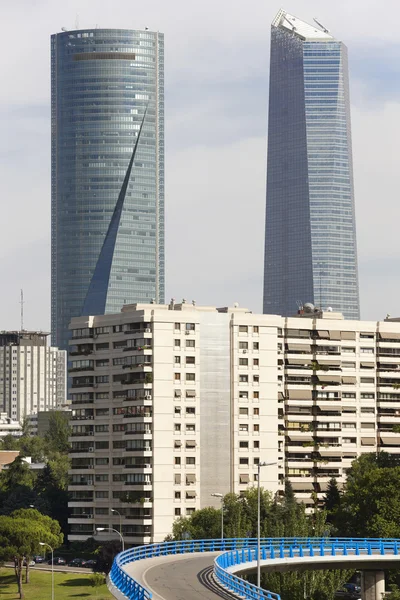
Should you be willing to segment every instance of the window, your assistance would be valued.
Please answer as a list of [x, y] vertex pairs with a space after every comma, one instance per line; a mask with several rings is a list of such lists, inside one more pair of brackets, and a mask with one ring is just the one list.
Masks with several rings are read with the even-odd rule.
[[373, 393], [361, 393], [361, 399], [375, 399], [375, 394]]
[[174, 463], [176, 466], [180, 466], [181, 464], [181, 457], [179, 456], [175, 457], [174, 458]]
[[174, 510], [175, 516], [181, 516], [181, 508], [175, 508]]
[[239, 344], [239, 349], [243, 350], [244, 349], [248, 350], [248, 342], [244, 341], [240, 341]]
[[109, 365], [109, 359], [103, 359], [99, 360], [96, 360], [96, 367], [104, 367]]
[[179, 473], [178, 475], [178, 473], [174, 475], [174, 483], [177, 484], [181, 484], [181, 474]]
[[254, 334], [258, 334], [259, 332], [259, 328], [258, 326], [254, 326], [253, 328], [253, 332]]
[[96, 491], [95, 494], [95, 498], [102, 499], [108, 499], [109, 495], [108, 491]]
[[260, 412], [258, 411], [261, 410], [257, 407], [255, 408], [253, 408], [253, 415], [255, 416], [259, 416]]
[[239, 410], [239, 415], [244, 416], [248, 416], [248, 408], [244, 408], [240, 407]]
[[366, 332], [368, 333], [360, 333], [360, 339], [374, 339], [375, 336], [374, 333]]
[[175, 440], [174, 443], [174, 448], [176, 449], [180, 449], [182, 446], [182, 442], [179, 440]]
[[196, 458], [194, 457], [186, 457], [186, 465], [195, 465], [196, 463]]
[[240, 441], [239, 444], [239, 448], [246, 449], [248, 449], [249, 445], [249, 442], [247, 441]]
[[374, 378], [370, 377], [361, 377], [360, 379], [360, 383], [370, 384], [374, 384], [375, 381]]
[[96, 376], [95, 380], [97, 384], [98, 383], [108, 383], [109, 381], [109, 376], [107, 375], [102, 375], [100, 376]]
[[174, 431], [176, 432], [180, 432], [181, 430], [181, 425], [177, 423], [175, 423], [174, 426]]
[[253, 366], [258, 367], [259, 365], [259, 359], [253, 359]]
[[185, 329], [187, 330], [185, 331], [194, 331], [195, 329], [195, 324], [193, 323], [186, 323]]
[[253, 378], [253, 383], [255, 384], [259, 384], [259, 375], [254, 375]]
[[374, 407], [363, 407], [365, 408], [361, 408], [361, 414], [375, 414], [375, 410]]
[[109, 458], [96, 458], [95, 463], [97, 465], [108, 465], [109, 463]]
[[259, 398], [259, 393], [258, 391], [254, 391], [253, 394], [253, 399], [258, 400]]
[[195, 346], [195, 340], [191, 339], [186, 339], [186, 347], [189, 347], [194, 348]]
[[354, 393], [347, 392], [343, 392], [342, 397], [345, 398], [356, 398], [356, 394]]
[[186, 424], [186, 427], [185, 428], [187, 432], [194, 432], [195, 430], [195, 424]]
[[194, 513], [196, 509], [194, 507], [192, 508], [186, 508], [186, 515], [188, 515], [188, 516], [193, 514]]
[[186, 407], [186, 414], [189, 415], [195, 415], [196, 411], [195, 407]]
[[258, 351], [259, 349], [259, 343], [257, 342], [253, 342], [253, 349], [254, 351]]
[[181, 414], [181, 407], [175, 407], [174, 409], [174, 413], [176, 416], [180, 416]]
[[248, 425], [246, 424], [239, 424], [239, 431], [242, 432], [248, 432]]
[[181, 374], [176, 372], [175, 374], [174, 372], [174, 377], [175, 381], [180, 381], [181, 379]]
[[239, 398], [243, 400], [244, 398], [244, 400], [248, 400], [248, 391], [239, 391]]
[[374, 348], [370, 348], [362, 347], [360, 349], [360, 353], [374, 354]]
[[176, 347], [180, 347], [181, 345], [180, 339], [175, 339], [174, 342], [174, 346]]
[[248, 383], [248, 375], [239, 375], [239, 383]]
[[180, 398], [182, 394], [181, 395], [181, 390], [175, 390], [174, 393], [174, 397], [176, 398]]
[[260, 461], [259, 457], [255, 457], [253, 461], [254, 465], [258, 465]]
[[242, 333], [248, 333], [248, 327], [246, 326], [241, 325], [240, 327], [239, 325], [239, 332]]
[[96, 416], [107, 416], [109, 413], [109, 408], [103, 408], [99, 409], [96, 409]]
[[239, 358], [239, 365], [242, 366], [248, 366], [248, 359], [246, 358]]
[[366, 422], [361, 422], [361, 428], [364, 429], [375, 429], [375, 423], [373, 422], [370, 423]]
[[179, 356], [175, 356], [174, 359], [174, 363], [176, 364], [180, 364], [181, 362], [181, 357]]
[[253, 444], [253, 448], [255, 449], [259, 449], [260, 445], [260, 443], [257, 439], [257, 441], [254, 441]]
[[179, 500], [180, 498], [181, 500], [181, 492], [179, 491], [175, 491], [175, 495], [174, 493], [175, 499]]
[[108, 424], [103, 424], [105, 425], [96, 425], [95, 428], [95, 432], [107, 432], [109, 431], [109, 427]]
[[186, 381], [195, 381], [195, 373], [186, 373]]
[[239, 460], [239, 464], [242, 465], [248, 465], [249, 463], [249, 459], [246, 457], [240, 457]]
[[193, 356], [186, 356], [186, 364], [190, 364], [193, 365], [195, 364], [195, 357]]
[[174, 328], [176, 331], [180, 331], [181, 329], [181, 325], [180, 323], [176, 323], [174, 324]]
[[109, 478], [108, 474], [96, 474], [95, 477], [95, 481], [98, 482], [106, 482], [110, 479]]
[[[122, 432], [126, 431], [126, 425], [121, 423], [119, 424], [113, 424], [113, 432]], [[96, 431], [97, 429], [98, 425], [97, 427], [96, 425]]]
[[195, 398], [196, 396], [196, 391], [194, 390], [188, 390], [190, 389], [186, 390], [186, 398]]
[[253, 431], [258, 433], [260, 430], [260, 426], [258, 424], [254, 424], [256, 425], [253, 425]]

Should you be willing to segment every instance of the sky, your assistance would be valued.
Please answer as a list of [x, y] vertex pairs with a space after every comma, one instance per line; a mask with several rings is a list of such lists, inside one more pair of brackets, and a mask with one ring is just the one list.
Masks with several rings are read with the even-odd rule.
[[[20, 288], [24, 289], [24, 328], [50, 330], [50, 35], [66, 28], [107, 27], [160, 30], [165, 33], [166, 135], [166, 302], [172, 297], [217, 306], [239, 304], [261, 313], [262, 297], [270, 24], [281, 5], [267, 0], [202, 0], [148, 0], [144, 2], [91, 0], [20, 0], [2, 5], [0, 85], [0, 190], [2, 223], [0, 237], [0, 330], [20, 327]], [[398, 34], [400, 4], [393, 0], [338, 0], [329, 3], [318, 0], [286, 0], [284, 9], [309, 23], [316, 16], [336, 38], [345, 42], [349, 50], [353, 146], [361, 306], [361, 318], [379, 320], [389, 314], [400, 317], [398, 268], [400, 257], [398, 226], [398, 141], [400, 130], [400, 42]]]

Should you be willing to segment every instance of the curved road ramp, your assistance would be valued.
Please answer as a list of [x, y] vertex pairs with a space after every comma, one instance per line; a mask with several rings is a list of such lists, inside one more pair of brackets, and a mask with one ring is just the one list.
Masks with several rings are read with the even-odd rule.
[[[108, 587], [117, 600], [207, 600], [239, 598], [249, 600], [280, 600], [280, 596], [272, 591], [263, 590], [241, 578], [239, 574], [256, 573], [258, 558], [257, 538], [235, 538], [222, 540], [191, 540], [154, 544], [132, 548], [116, 555], [108, 580]], [[385, 591], [384, 569], [400, 567], [400, 539], [300, 538], [261, 538], [260, 567], [263, 572], [280, 572], [325, 569], [357, 569], [362, 571], [362, 600], [381, 600]]]

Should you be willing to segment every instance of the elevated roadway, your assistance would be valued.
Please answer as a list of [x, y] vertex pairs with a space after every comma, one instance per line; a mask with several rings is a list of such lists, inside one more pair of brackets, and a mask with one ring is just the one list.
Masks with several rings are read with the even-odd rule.
[[[256, 571], [258, 558], [256, 540], [230, 539], [221, 544], [221, 540], [197, 540], [156, 544], [127, 550], [116, 557], [109, 579], [109, 590], [120, 600], [214, 600], [218, 598], [230, 599], [237, 597], [254, 600], [280, 600], [279, 594], [262, 590], [239, 576]], [[384, 589], [384, 569], [400, 567], [400, 540], [318, 539], [263, 539], [260, 556], [261, 570], [278, 572], [324, 569], [357, 569], [363, 572], [362, 589], [363, 600], [381, 600]]]

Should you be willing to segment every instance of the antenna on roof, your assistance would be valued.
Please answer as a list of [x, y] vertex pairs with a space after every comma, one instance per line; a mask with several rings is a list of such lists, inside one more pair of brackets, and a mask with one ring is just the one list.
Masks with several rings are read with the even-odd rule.
[[326, 33], [330, 33], [330, 30], [326, 28], [317, 20], [318, 19], [314, 17], [313, 19], [316, 24]]
[[21, 289], [20, 292], [20, 303], [21, 307], [20, 320], [20, 328], [22, 332], [24, 329], [24, 307], [23, 309], [24, 302], [23, 289]]

